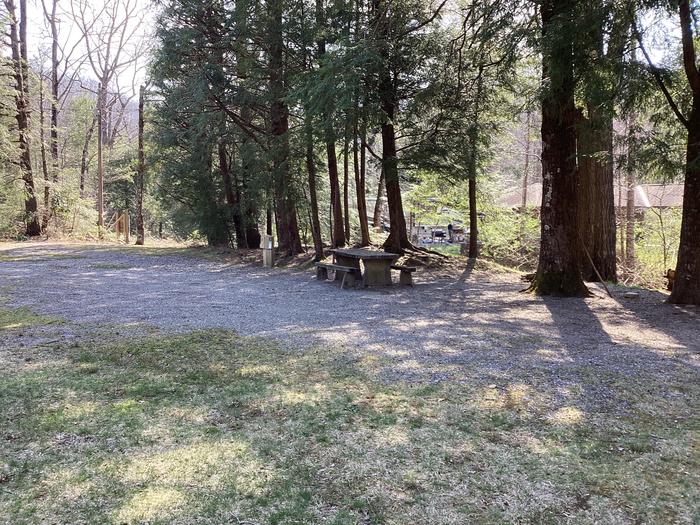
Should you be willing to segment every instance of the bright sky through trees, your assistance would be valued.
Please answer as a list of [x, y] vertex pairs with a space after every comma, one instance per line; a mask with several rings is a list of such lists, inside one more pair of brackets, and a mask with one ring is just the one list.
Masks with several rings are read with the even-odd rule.
[[[150, 46], [141, 44], [152, 36], [155, 8], [150, 0], [131, 0], [131, 4], [136, 6], [136, 12], [129, 24], [135, 31], [127, 43], [127, 48], [140, 49], [138, 59], [132, 67], [120, 72], [118, 82], [123, 91], [138, 90], [138, 86], [146, 80]], [[31, 61], [38, 59], [41, 52], [47, 62], [50, 55], [50, 35], [41, 0], [28, 0], [28, 36]], [[85, 42], [80, 42], [82, 36], [80, 28], [74, 21], [71, 5], [78, 7], [80, 0], [59, 0], [57, 10], [59, 37], [62, 49], [70, 49], [78, 44], [74, 57], [79, 58], [86, 54]], [[112, 0], [83, 0], [89, 7], [87, 13], [98, 13], [116, 2]], [[84, 79], [96, 79], [88, 63], [82, 63], [80, 76]], [[47, 10], [51, 10], [52, 0], [42, 0]], [[119, 5], [119, 13], [123, 15], [123, 5]], [[137, 29], [136, 25], [138, 20], [142, 20]], [[118, 0], [117, 5], [122, 3]]]

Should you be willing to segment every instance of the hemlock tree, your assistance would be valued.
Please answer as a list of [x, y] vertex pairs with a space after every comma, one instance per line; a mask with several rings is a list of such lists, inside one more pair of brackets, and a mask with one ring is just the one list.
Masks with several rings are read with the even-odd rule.
[[542, 36], [541, 44], [543, 76], [542, 113], [542, 176], [541, 237], [538, 267], [529, 290], [542, 295], [585, 296], [589, 293], [582, 279], [580, 259], [580, 237], [578, 231], [578, 170], [576, 164], [576, 128], [578, 116], [574, 98], [576, 86], [574, 67], [577, 25], [580, 4], [579, 0], [545, 0], [540, 5]]
[[[340, 190], [335, 135], [334, 124], [334, 109], [335, 93], [331, 90], [323, 100], [324, 106], [322, 111], [324, 136], [326, 145], [327, 160], [331, 197], [331, 205], [333, 218], [332, 243], [334, 247], [341, 247], [345, 245], [346, 234]], [[329, 30], [326, 15], [324, 0], [316, 0], [316, 9], [317, 53], [318, 60], [322, 66], [326, 56], [326, 41]]]
[[700, 73], [695, 45], [698, 36], [695, 21], [697, 17], [698, 6], [686, 0], [671, 3], [677, 10], [681, 30], [682, 62], [691, 101], [690, 110], [684, 113], [672, 95], [660, 69], [656, 67], [644, 45], [643, 39], [638, 27], [634, 22], [634, 32], [644, 56], [649, 65], [652, 74], [674, 114], [687, 131], [683, 204], [680, 240], [676, 270], [676, 279], [669, 299], [670, 303], [700, 305]]
[[300, 238], [290, 170], [289, 125], [289, 110], [286, 102], [285, 75], [286, 71], [284, 57], [285, 49], [283, 31], [284, 0], [270, 0], [267, 5], [267, 40], [266, 45], [270, 98], [269, 113], [270, 147], [273, 179], [274, 183], [275, 215], [280, 248], [290, 256], [303, 252]]
[[390, 220], [390, 233], [383, 245], [384, 250], [397, 253], [415, 249], [408, 237], [401, 193], [399, 165], [399, 147], [397, 143], [397, 124], [401, 119], [401, 108], [407, 99], [414, 95], [421, 82], [420, 72], [425, 70], [420, 62], [416, 60], [416, 50], [421, 48], [422, 41], [429, 39], [431, 27], [446, 4], [446, 0], [434, 6], [408, 1], [396, 2], [390, 5], [387, 0], [373, 0], [370, 9], [370, 19], [369, 44], [377, 56], [373, 77], [377, 92], [376, 101], [380, 115], [382, 146], [381, 158]]
[[597, 0], [586, 4], [578, 20], [579, 26], [588, 27], [589, 31], [579, 31], [579, 45], [587, 50], [579, 64], [583, 105], [578, 126], [577, 146], [579, 175], [579, 230], [582, 245], [581, 262], [583, 276], [585, 281], [599, 281], [598, 274], [605, 281], [616, 281], [616, 222], [614, 202], [613, 127], [615, 105], [623, 78], [624, 56], [630, 40], [630, 27], [626, 11], [613, 2]]

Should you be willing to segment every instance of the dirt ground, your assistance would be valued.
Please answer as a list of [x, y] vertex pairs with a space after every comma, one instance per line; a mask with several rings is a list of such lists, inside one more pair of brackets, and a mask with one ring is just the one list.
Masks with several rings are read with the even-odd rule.
[[[636, 290], [638, 298], [625, 298], [626, 287], [612, 287], [613, 299], [595, 285], [592, 298], [580, 299], [539, 298], [522, 292], [520, 276], [481, 262], [471, 269], [458, 259], [442, 270], [418, 270], [415, 286], [340, 291], [337, 282], [317, 282], [313, 269], [298, 262], [286, 268], [263, 269], [254, 255], [233, 256], [207, 250], [39, 243], [0, 244], [0, 425], [7, 453], [0, 452], [0, 523], [154, 522], [191, 523], [197, 514], [203, 523], [221, 523], [224, 510], [247, 523], [692, 523], [698, 522], [698, 401], [700, 397], [700, 311], [666, 304], [663, 292]], [[187, 496], [203, 480], [222, 475], [220, 453], [230, 454], [233, 439], [247, 443], [245, 457], [230, 459], [229, 473], [259, 457], [278, 474], [243, 498], [213, 489]], [[293, 504], [296, 510], [285, 518], [274, 518], [275, 508]], [[142, 463], [146, 472], [131, 484], [128, 472]], [[221, 485], [239, 491], [241, 480]], [[151, 472], [152, 461], [165, 465]], [[185, 462], [195, 449], [197, 461]]]
[[231, 329], [241, 334], [271, 337], [294, 345], [333, 344], [395, 356], [395, 374], [420, 380], [459, 379], [459, 368], [484, 358], [483, 349], [489, 350], [487, 367], [497, 374], [514, 365], [556, 368], [581, 360], [610, 366], [622, 373], [634, 373], [636, 368], [687, 366], [696, 370], [700, 360], [700, 322], [697, 309], [668, 305], [662, 292], [639, 290], [639, 299], [624, 299], [627, 288], [613, 286], [611, 300], [600, 287], [593, 286], [594, 296], [586, 299], [539, 298], [521, 292], [523, 285], [518, 274], [463, 270], [451, 278], [431, 272], [416, 272], [416, 286], [341, 291], [335, 282], [317, 282], [311, 269], [264, 269], [252, 264], [229, 263], [225, 259], [193, 257], [194, 251], [127, 248], [108, 246], [36, 243], [21, 245], [0, 245], [0, 285], [11, 306], [27, 306], [40, 313], [83, 323], [107, 323], [128, 326], [147, 324], [171, 331], [211, 328]]

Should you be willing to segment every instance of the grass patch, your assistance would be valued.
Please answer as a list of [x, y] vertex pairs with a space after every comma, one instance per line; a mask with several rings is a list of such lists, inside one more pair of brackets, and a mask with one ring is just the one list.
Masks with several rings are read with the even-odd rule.
[[54, 323], [58, 320], [53, 318], [36, 314], [30, 309], [26, 307], [14, 308], [0, 307], [0, 333], [5, 331], [16, 330]]
[[104, 270], [113, 270], [128, 269], [133, 267], [127, 264], [119, 263], [96, 263], [91, 265], [91, 269]]
[[[698, 488], [697, 419], [688, 416], [699, 387], [690, 380], [680, 385], [686, 395], [660, 398], [651, 383], [629, 378], [618, 385], [632, 407], [627, 415], [589, 411], [583, 404], [569, 406], [520, 382], [492, 385], [478, 383], [423, 385], [381, 382], [375, 374], [392, 361], [354, 359], [332, 348], [293, 353], [259, 338], [244, 338], [225, 331], [206, 331], [179, 335], [99, 340], [89, 337], [79, 344], [42, 350], [46, 358], [7, 373], [0, 365], [0, 514], [7, 523], [339, 523], [691, 523], [697, 515]], [[0, 312], [0, 322], [42, 323], [42, 318], [22, 309]]]
[[38, 255], [8, 255], [0, 254], [0, 262], [45, 262], [57, 260], [80, 259], [84, 258], [84, 256], [76, 254], [46, 253], [42, 253]]

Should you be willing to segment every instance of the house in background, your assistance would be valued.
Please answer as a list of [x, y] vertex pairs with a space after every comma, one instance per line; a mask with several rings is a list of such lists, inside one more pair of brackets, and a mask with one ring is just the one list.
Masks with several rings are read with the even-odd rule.
[[[635, 187], [635, 207], [638, 213], [650, 208], [673, 208], [682, 206], [684, 184], [642, 184]], [[518, 210], [522, 205], [522, 187], [506, 193], [495, 202], [499, 205]], [[535, 183], [527, 186], [527, 206], [538, 209], [541, 205], [542, 199], [542, 183]], [[625, 188], [619, 189], [616, 185], [614, 195], [616, 209], [627, 207], [627, 193]]]

